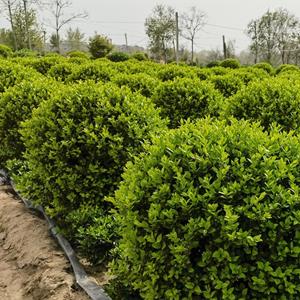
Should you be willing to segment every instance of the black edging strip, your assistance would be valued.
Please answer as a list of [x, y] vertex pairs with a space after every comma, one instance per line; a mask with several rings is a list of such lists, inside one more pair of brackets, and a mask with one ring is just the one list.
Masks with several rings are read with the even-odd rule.
[[111, 300], [111, 298], [107, 296], [105, 292], [101, 286], [97, 285], [94, 281], [90, 280], [87, 274], [78, 260], [76, 255], [74, 251], [68, 241], [56, 230], [56, 226], [53, 220], [47, 216], [42, 206], [34, 206], [29, 200], [25, 199], [20, 195], [15, 187], [14, 183], [9, 178], [8, 174], [4, 170], [0, 170], [0, 175], [4, 177], [7, 182], [11, 185], [14, 191], [23, 202], [27, 208], [32, 209], [38, 211], [42, 213], [49, 226], [49, 229], [54, 238], [57, 240], [62, 249], [69, 260], [74, 272], [76, 283], [89, 295], [92, 300]]

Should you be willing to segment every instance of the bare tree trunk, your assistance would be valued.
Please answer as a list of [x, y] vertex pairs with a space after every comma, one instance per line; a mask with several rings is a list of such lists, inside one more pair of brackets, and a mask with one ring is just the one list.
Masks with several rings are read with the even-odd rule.
[[191, 61], [193, 65], [194, 59], [194, 40], [192, 37], [191, 42]]
[[14, 24], [13, 17], [12, 8], [10, 0], [8, 0], [7, 6], [8, 4], [9, 19], [11, 27], [13, 39], [14, 47], [15, 50], [18, 50], [17, 40], [16, 37]]
[[60, 29], [56, 28], [56, 37], [57, 47], [57, 51], [60, 55], [60, 41], [59, 30]]
[[163, 38], [162, 39], [163, 50], [164, 60], [165, 65], [167, 62], [167, 53], [165, 45], [165, 42]]
[[28, 49], [32, 50], [31, 41], [31, 39], [28, 26], [28, 22], [27, 5], [27, 0], [23, 0], [24, 9], [25, 17], [25, 28], [27, 41], [28, 45]]

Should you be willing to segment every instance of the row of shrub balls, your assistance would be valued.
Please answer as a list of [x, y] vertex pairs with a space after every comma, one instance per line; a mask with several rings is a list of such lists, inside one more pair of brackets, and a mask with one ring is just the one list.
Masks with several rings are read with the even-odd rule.
[[80, 254], [94, 264], [107, 263], [114, 278], [106, 289], [114, 299], [298, 299], [300, 295], [300, 202], [299, 197], [300, 165], [300, 142], [298, 132], [300, 117], [300, 73], [296, 66], [285, 65], [277, 69], [265, 64], [236, 68], [215, 67], [209, 68], [157, 64], [147, 61], [130, 60], [123, 62], [112, 62], [106, 59], [92, 61], [85, 58], [67, 58], [56, 56], [41, 58], [12, 58], [0, 61], [0, 167], [8, 170], [22, 194], [37, 204], [42, 204]]

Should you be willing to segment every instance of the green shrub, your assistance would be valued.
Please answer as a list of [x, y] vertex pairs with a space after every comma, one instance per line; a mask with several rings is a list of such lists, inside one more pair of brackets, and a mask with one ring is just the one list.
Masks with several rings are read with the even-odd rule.
[[152, 134], [157, 134], [166, 128], [165, 122], [160, 119], [159, 112], [150, 100], [138, 94], [133, 94], [126, 88], [119, 88], [112, 84], [98, 85], [90, 81], [76, 85], [61, 88], [59, 93], [47, 102], [43, 102], [34, 112], [32, 118], [23, 123], [22, 135], [26, 149], [24, 156], [27, 170], [20, 178], [15, 178], [21, 192], [36, 204], [43, 204], [50, 216], [54, 218], [61, 229], [75, 246], [79, 245], [82, 255], [93, 261], [101, 259], [107, 254], [107, 250], [111, 248], [116, 237], [114, 220], [109, 213], [112, 205], [104, 200], [105, 196], [111, 195], [119, 184], [124, 166], [129, 159], [143, 149], [142, 143], [148, 140]]
[[7, 58], [11, 56], [12, 56], [13, 51], [12, 50], [11, 48], [5, 45], [1, 44], [0, 45], [0, 57]]
[[197, 67], [192, 69], [194, 70], [194, 71], [196, 75], [196, 77], [200, 79], [201, 80], [206, 80], [210, 78], [213, 74], [214, 73], [210, 70], [212, 69], [206, 68], [201, 68]]
[[89, 59], [89, 55], [85, 52], [79, 51], [71, 51], [67, 53], [67, 56], [71, 58], [76, 58]]
[[48, 72], [47, 75], [57, 80], [58, 81], [62, 81], [62, 82], [66, 81], [69, 76], [75, 72], [75, 68], [77, 71], [77, 67], [70, 63], [59, 63], [61, 64], [57, 64], [51, 67]]
[[196, 125], [188, 124], [169, 132], [153, 141], [153, 145], [148, 147], [147, 152], [128, 165], [119, 189], [112, 200], [116, 208], [115, 217], [121, 229], [121, 239], [118, 246], [117, 257], [112, 265], [113, 273], [122, 287], [138, 292], [143, 299], [269, 299], [300, 299], [299, 270], [300, 236], [299, 225], [300, 208], [299, 203], [300, 162], [299, 158], [300, 148], [299, 137], [279, 133], [275, 130], [268, 134], [255, 124], [251, 125], [243, 121], [232, 121], [232, 125], [225, 125], [225, 122], [213, 122], [209, 120], [201, 120]]
[[266, 78], [270, 78], [270, 75], [266, 71], [261, 68], [256, 68], [248, 67], [246, 68], [241, 68], [233, 70], [229, 73], [233, 76], [237, 77], [246, 85], [247, 85], [251, 82], [257, 80], [261, 80]]
[[110, 81], [112, 77], [117, 73], [113, 70], [104, 64], [87, 63], [82, 65], [75, 69], [73, 73], [69, 76], [67, 81], [70, 82], [75, 82], [88, 80], [92, 80], [96, 82], [106, 82]]
[[146, 74], [142, 73], [138, 73], [136, 74], [124, 74], [126, 75], [121, 74], [116, 76], [112, 79], [113, 82], [119, 86], [125, 86], [129, 87], [131, 91], [136, 92], [140, 92], [143, 96], [147, 97], [151, 97], [155, 91], [156, 87], [158, 86], [160, 82], [156, 79]]
[[0, 155], [0, 168], [6, 168], [7, 161], [13, 159], [20, 159], [25, 149], [24, 145], [21, 139], [19, 131], [21, 122], [31, 117], [33, 109], [37, 107], [41, 102], [50, 98], [51, 94], [55, 92], [58, 88], [58, 86], [54, 81], [46, 80], [43, 77], [34, 81], [27, 81], [25, 80], [18, 84], [8, 89], [0, 95], [0, 138], [1, 142]]
[[216, 90], [217, 90], [226, 98], [227, 98], [237, 93], [244, 85], [243, 81], [237, 76], [232, 74], [228, 74], [224, 75], [216, 75], [209, 78], [209, 82], [212, 82]]
[[0, 60], [0, 93], [3, 93], [6, 89], [15, 85], [19, 83], [24, 80], [34, 80], [37, 78], [41, 77], [41, 75], [31, 68], [25, 67], [22, 66], [6, 60]]
[[229, 73], [230, 72], [232, 71], [227, 68], [221, 67], [222, 66], [217, 66], [215, 67], [211, 67], [210, 70], [212, 74], [217, 75], [225, 75]]
[[46, 75], [50, 68], [55, 65], [67, 61], [61, 56], [51, 56], [51, 57], [31, 58], [27, 60], [24, 61], [24, 64], [31, 67], [40, 73], [44, 75]]
[[298, 130], [300, 122], [300, 82], [296, 83], [293, 83], [289, 80], [281, 78], [272, 78], [250, 83], [247, 87], [243, 89], [230, 99], [226, 112], [227, 116], [233, 116], [239, 119], [247, 119], [260, 121], [264, 128], [269, 129], [274, 121], [277, 123], [285, 130]]
[[145, 61], [149, 59], [147, 53], [143, 52], [136, 52], [132, 54], [131, 57], [139, 61]]
[[220, 66], [220, 61], [212, 61], [208, 63], [207, 63], [206, 67], [209, 68]]
[[230, 58], [226, 59], [220, 62], [220, 66], [223, 67], [227, 68], [236, 69], [241, 67], [240, 62], [236, 59], [235, 59]]
[[290, 71], [295, 72], [293, 71], [297, 72], [300, 72], [300, 70], [298, 66], [289, 64], [283, 64], [281, 65], [277, 68], [275, 72], [276, 74], [277, 75], [284, 72], [292, 72]]
[[89, 43], [88, 47], [91, 54], [94, 59], [105, 57], [113, 48], [113, 46], [111, 42], [107, 37], [99, 35], [100, 34], [95, 34], [96, 35], [92, 37], [89, 39]]
[[128, 53], [122, 52], [113, 52], [109, 54], [106, 57], [111, 61], [115, 62], [119, 62], [126, 61], [130, 59], [130, 55]]
[[173, 81], [168, 81], [161, 84], [157, 89], [152, 98], [155, 104], [161, 108], [162, 116], [170, 119], [170, 127], [174, 128], [180, 125], [181, 119], [186, 120], [190, 118], [193, 120], [204, 117], [208, 115], [217, 116], [222, 103], [222, 97], [220, 93], [214, 89], [213, 85], [205, 82], [201, 82], [187, 78], [182, 79], [178, 78]]
[[179, 66], [174, 64], [170, 64], [168, 65], [162, 66], [160, 71], [158, 71], [157, 76], [161, 81], [166, 81], [173, 80], [176, 78], [196, 78], [196, 75], [192, 68], [188, 67]]
[[257, 63], [251, 67], [255, 68], [262, 69], [268, 73], [272, 75], [274, 73], [274, 69], [272, 65], [270, 63], [266, 62], [259, 62], [261, 63]]
[[36, 57], [40, 54], [36, 51], [34, 51], [27, 49], [19, 49], [21, 50], [17, 50], [13, 52], [13, 57]]

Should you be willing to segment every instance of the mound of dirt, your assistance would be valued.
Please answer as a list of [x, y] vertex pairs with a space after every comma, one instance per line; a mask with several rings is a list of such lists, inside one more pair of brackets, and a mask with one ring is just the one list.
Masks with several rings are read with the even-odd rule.
[[76, 289], [75, 280], [71, 272], [70, 265], [62, 252], [51, 237], [45, 221], [30, 213], [21, 202], [15, 199], [9, 186], [4, 185], [0, 185], [0, 299], [11, 300], [88, 300], [89, 298], [84, 292]]

